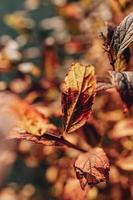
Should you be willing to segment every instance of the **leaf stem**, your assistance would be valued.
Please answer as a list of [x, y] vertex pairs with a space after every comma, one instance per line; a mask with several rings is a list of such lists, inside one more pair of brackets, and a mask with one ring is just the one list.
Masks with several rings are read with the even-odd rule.
[[47, 134], [45, 134], [41, 137], [48, 140], [53, 140], [60, 143], [65, 145], [70, 148], [72, 148], [79, 151], [84, 152], [85, 152], [87, 151], [83, 149], [74, 144], [73, 144], [67, 140], [62, 136], [58, 137], [53, 135]]

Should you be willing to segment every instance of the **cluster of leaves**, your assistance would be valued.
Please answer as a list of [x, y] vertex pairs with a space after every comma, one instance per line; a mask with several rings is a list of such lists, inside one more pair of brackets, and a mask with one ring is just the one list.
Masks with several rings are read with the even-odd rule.
[[[38, 86], [37, 90], [29, 90], [24, 100], [14, 93], [19, 93], [10, 86], [9, 91], [0, 92], [0, 103], [1, 107], [0, 114], [0, 129], [2, 136], [2, 140], [17, 140], [23, 150], [21, 140], [34, 142], [35, 146], [31, 143], [26, 143], [29, 152], [30, 144], [34, 149], [31, 161], [26, 159], [27, 164], [35, 166], [37, 161], [34, 157], [38, 156], [38, 160], [43, 160], [42, 152], [44, 147], [45, 156], [50, 155], [49, 151], [46, 151], [47, 146], [52, 146], [52, 151], [59, 151], [64, 154], [61, 158], [49, 160], [51, 166], [46, 174], [50, 182], [53, 183], [65, 200], [69, 199], [74, 200], [78, 196], [79, 200], [91, 198], [87, 196], [92, 187], [96, 190], [97, 183], [100, 191], [103, 188], [109, 187], [114, 184], [119, 190], [128, 192], [129, 199], [132, 194], [132, 182], [131, 177], [133, 170], [133, 142], [132, 138], [133, 134], [132, 109], [133, 85], [133, 71], [127, 71], [128, 65], [131, 55], [130, 50], [133, 39], [133, 13], [131, 13], [115, 28], [109, 25], [107, 36], [102, 35], [104, 49], [107, 54], [113, 70], [109, 71], [109, 76], [105, 77], [100, 77], [95, 74], [95, 66], [88, 64], [73, 63], [70, 67], [62, 85], [56, 91], [62, 91], [62, 96], [61, 100], [62, 106], [62, 113], [60, 107], [50, 104], [51, 110], [47, 112], [47, 104], [34, 104], [36, 99], [41, 96], [41, 91], [46, 90], [53, 89], [55, 79], [54, 74], [54, 70], [49, 74], [49, 66], [55, 69], [56, 59], [56, 54], [53, 48], [48, 47], [46, 53], [45, 65], [48, 66], [46, 73], [47, 80], [42, 79]], [[66, 20], [68, 20], [68, 12], [71, 19], [78, 20], [79, 14], [82, 14], [78, 7], [74, 15], [68, 8], [60, 7], [59, 12], [67, 15]], [[59, 119], [63, 125], [62, 128], [52, 121]], [[32, 66], [32, 73], [38, 76], [38, 72], [35, 66]], [[79, 180], [81, 188], [85, 191], [80, 190], [76, 177]], [[107, 182], [107, 186], [102, 185], [101, 182]], [[22, 66], [18, 66], [20, 71], [23, 69]], [[10, 66], [9, 64], [6, 70], [9, 70]], [[125, 113], [123, 113], [122, 107], [123, 105]]]

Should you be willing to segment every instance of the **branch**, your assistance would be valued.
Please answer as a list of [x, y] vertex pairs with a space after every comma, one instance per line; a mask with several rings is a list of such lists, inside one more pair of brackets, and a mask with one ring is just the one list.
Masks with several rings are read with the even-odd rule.
[[43, 137], [48, 140], [53, 140], [60, 143], [65, 145], [70, 148], [72, 148], [79, 151], [84, 152], [85, 152], [87, 151], [83, 149], [74, 144], [71, 143], [62, 136], [59, 137], [47, 134], [44, 134]]

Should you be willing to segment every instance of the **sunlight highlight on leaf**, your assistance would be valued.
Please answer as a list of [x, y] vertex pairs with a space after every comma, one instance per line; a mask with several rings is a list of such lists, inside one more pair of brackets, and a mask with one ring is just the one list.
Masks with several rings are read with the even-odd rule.
[[[12, 94], [12, 93], [1, 92], [0, 95], [0, 108], [1, 106], [0, 113], [0, 131], [2, 135], [4, 135], [5, 138], [10, 139], [23, 139], [31, 141], [42, 144], [49, 145], [57, 144], [59, 142], [54, 142], [51, 138], [47, 138], [50, 134], [54, 136], [59, 136], [59, 133], [54, 125], [49, 123], [48, 119], [42, 114], [35, 109], [34, 106], [30, 105], [24, 100], [23, 100], [17, 96]], [[48, 136], [44, 137], [45, 133]]]
[[96, 83], [95, 76], [94, 67], [90, 65], [84, 65], [77, 63], [73, 64], [72, 64], [70, 69], [68, 73], [62, 86], [62, 105], [64, 125], [64, 132], [66, 133], [70, 133], [76, 130], [85, 124], [89, 117], [91, 112], [92, 105], [94, 100], [96, 87]]

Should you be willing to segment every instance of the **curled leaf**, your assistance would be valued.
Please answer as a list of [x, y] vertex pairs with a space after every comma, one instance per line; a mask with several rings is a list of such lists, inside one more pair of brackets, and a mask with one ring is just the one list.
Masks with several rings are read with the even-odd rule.
[[124, 18], [124, 19], [117, 27], [114, 33], [113, 38], [113, 42], [114, 50], [117, 56], [118, 55], [122, 54], [122, 53], [133, 41], [133, 12], [131, 12], [128, 16]]
[[133, 98], [133, 72], [128, 72], [130, 71], [126, 72], [127, 71], [123, 72], [120, 72], [110, 71], [109, 74], [110, 72], [112, 84], [116, 87], [122, 99], [126, 104], [129, 108], [133, 105], [133, 100], [132, 102]]
[[107, 182], [109, 177], [109, 162], [107, 157], [105, 153], [102, 148], [98, 148], [98, 147], [88, 151], [90, 152], [80, 154], [75, 163], [74, 166], [76, 173], [77, 178], [79, 179], [82, 190], [83, 189], [85, 188], [87, 184], [92, 185], [94, 185], [104, 181]]
[[64, 120], [63, 118], [64, 124], [64, 132], [69, 133], [74, 131], [84, 125], [88, 119], [91, 112], [92, 105], [94, 100], [96, 87], [96, 82], [94, 73], [94, 67], [90, 65], [84, 65], [77, 63], [73, 64], [72, 64], [70, 69], [68, 73], [62, 86], [62, 106], [63, 114]]
[[116, 28], [109, 24], [108, 27], [107, 36], [105, 37], [102, 33], [102, 38], [104, 42], [103, 44], [106, 52], [107, 52], [110, 63], [113, 67], [113, 70], [121, 72], [127, 69], [130, 58], [130, 50], [128, 46], [130, 45], [127, 45], [119, 54], [118, 49], [122, 47], [121, 46], [122, 41], [121, 41], [126, 34], [130, 34], [128, 33], [126, 33], [126, 27], [121, 27], [121, 24], [117, 27]]

